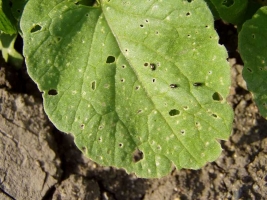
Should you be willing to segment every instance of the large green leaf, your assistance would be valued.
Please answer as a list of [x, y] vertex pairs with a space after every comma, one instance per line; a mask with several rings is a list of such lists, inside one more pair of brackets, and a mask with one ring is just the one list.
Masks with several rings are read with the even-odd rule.
[[52, 0], [48, 1], [36, 0], [30, 0], [26, 6], [21, 21], [21, 26], [25, 43], [24, 52], [30, 76], [37, 82], [39, 88], [43, 93], [45, 111], [56, 127], [63, 131], [74, 135], [77, 146], [90, 158], [103, 165], [109, 165], [125, 169], [142, 177], [160, 177], [169, 173], [173, 164], [178, 168], [199, 168], [207, 162], [215, 160], [220, 154], [222, 148], [216, 139], [227, 139], [230, 134], [233, 114], [231, 109], [226, 100], [230, 84], [230, 72], [226, 59], [227, 55], [225, 49], [218, 44], [218, 37], [213, 28], [213, 18], [205, 2], [201, 0], [190, 1], [180, 0], [171, 0], [167, 1], [149, 0], [124, 1], [118, 0], [103, 0], [99, 7], [91, 7], [78, 4], [74, 1]]
[[267, 84], [266, 80], [267, 74], [267, 28], [266, 24], [267, 20], [267, 5], [258, 10], [251, 20], [249, 20], [243, 24], [243, 26], [239, 36], [239, 50], [242, 58], [244, 62], [244, 66], [243, 75], [247, 83], [248, 89], [252, 92], [256, 102], [261, 114], [266, 118], [267, 116]]

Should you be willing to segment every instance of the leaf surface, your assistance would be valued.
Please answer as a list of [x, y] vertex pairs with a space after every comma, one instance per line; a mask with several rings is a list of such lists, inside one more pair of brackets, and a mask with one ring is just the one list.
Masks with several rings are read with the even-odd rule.
[[77, 146], [89, 157], [100, 164], [124, 168], [130, 173], [135, 173], [141, 177], [160, 177], [170, 173], [173, 164], [179, 169], [184, 168], [198, 169], [206, 163], [214, 160], [220, 155], [221, 149], [217, 139], [227, 139], [230, 133], [233, 116], [232, 110], [225, 100], [229, 90], [230, 82], [230, 74], [229, 67], [226, 61], [227, 54], [224, 48], [218, 44], [218, 37], [213, 28], [213, 18], [205, 2], [199, 0], [195, 1], [169, 0], [169, 2], [152, 0], [121, 1], [117, 0], [103, 0], [99, 7], [91, 7], [77, 4], [73, 1], [58, 0], [54, 1], [30, 0], [26, 6], [21, 21], [21, 26], [25, 43], [24, 52], [30, 76], [37, 82], [39, 88], [43, 93], [45, 111], [56, 127], [63, 131], [74, 135]]
[[266, 24], [267, 20], [267, 6], [266, 6], [259, 9], [253, 17], [252, 19], [244, 23], [241, 31], [239, 35], [239, 50], [244, 63], [243, 77], [246, 80], [248, 89], [252, 92], [260, 112], [262, 116], [267, 117], [267, 84], [266, 80], [267, 74], [267, 48], [266, 50], [267, 42], [267, 28]]

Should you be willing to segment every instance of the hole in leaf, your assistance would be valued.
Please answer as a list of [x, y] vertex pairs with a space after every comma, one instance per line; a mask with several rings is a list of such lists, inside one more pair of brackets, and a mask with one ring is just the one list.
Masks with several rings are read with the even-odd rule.
[[191, 3], [193, 0], [187, 0], [187, 2]]
[[176, 109], [173, 109], [169, 111], [169, 115], [171, 116], [175, 116], [180, 114], [180, 111]]
[[56, 42], [60, 42], [62, 38], [61, 37], [57, 37], [55, 38]]
[[159, 33], [158, 31], [155, 32], [157, 36]]
[[140, 88], [140, 86], [136, 86], [135, 89], [135, 90], [139, 90]]
[[147, 19], [144, 21], [147, 23], [150, 21]]
[[123, 78], [119, 81], [124, 82], [125, 82], [125, 78], [124, 80]]
[[20, 13], [22, 11], [18, 9], [17, 12]]
[[53, 89], [52, 89], [48, 91], [48, 95], [54, 96], [58, 94], [57, 90]]
[[93, 90], [97, 89], [96, 88], [96, 81], [93, 81], [91, 84], [92, 91]]
[[146, 67], [150, 64], [146, 62], [147, 63], [144, 63], [145, 68]]
[[90, 15], [88, 13], [84, 15], [87, 17]]
[[152, 71], [156, 70], [156, 64], [152, 63], [150, 63], [150, 67]]
[[218, 101], [222, 101], [223, 99], [223, 97], [217, 92], [215, 92], [212, 96], [213, 100]]
[[152, 80], [153, 83], [157, 81], [156, 80], [154, 77]]
[[119, 147], [123, 147], [123, 144], [121, 143], [119, 143]]
[[106, 62], [106, 63], [111, 64], [109, 63], [114, 63], [115, 61], [115, 57], [113, 56], [108, 56]]
[[252, 34], [252, 38], [255, 39], [255, 34]]
[[41, 30], [43, 28], [41, 26], [37, 24], [38, 25], [36, 25], [33, 27], [32, 28], [30, 31], [32, 33], [36, 32]]
[[181, 134], [184, 135], [185, 134], [185, 130], [181, 130]]
[[182, 107], [186, 110], [188, 110], [189, 107], [188, 106], [184, 106]]
[[122, 65], [123, 70], [126, 66], [124, 65]]
[[234, 0], [224, 0], [222, 3], [223, 6], [229, 7], [233, 5], [234, 4]]
[[142, 112], [142, 110], [140, 108], [137, 112], [138, 114]]
[[193, 86], [197, 87], [202, 86], [205, 84], [200, 82], [196, 82], [192, 84], [194, 85]]
[[217, 115], [213, 113], [212, 116], [215, 118], [219, 117]]
[[84, 153], [86, 151], [86, 147], [82, 146], [81, 149]]
[[140, 27], [143, 28], [145, 26], [142, 24], [140, 24]]
[[133, 161], [134, 162], [136, 163], [143, 159], [143, 152], [138, 149], [136, 149], [133, 153], [132, 155]]
[[253, 73], [253, 71], [249, 68], [245, 68], [251, 73]]
[[176, 84], [170, 84], [170, 87], [173, 88], [177, 88], [179, 86]]
[[85, 125], [83, 124], [80, 125], [81, 129], [84, 129]]
[[102, 138], [100, 136], [98, 139], [99, 142], [102, 142]]
[[187, 11], [186, 16], [190, 16], [191, 14], [192, 13], [188, 12]]

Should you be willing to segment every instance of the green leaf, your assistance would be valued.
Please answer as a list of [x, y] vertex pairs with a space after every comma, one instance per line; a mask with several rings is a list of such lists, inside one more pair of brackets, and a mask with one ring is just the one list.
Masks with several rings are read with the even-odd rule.
[[184, 168], [198, 169], [206, 163], [214, 160], [221, 154], [221, 149], [218, 139], [227, 139], [230, 133], [233, 116], [232, 111], [226, 100], [230, 84], [230, 70], [226, 59], [227, 55], [224, 47], [218, 44], [218, 37], [213, 27], [213, 18], [205, 2], [201, 1], [183, 1], [171, 0], [167, 1], [145, 0], [128, 1], [112, 0], [101, 1], [100, 7], [93, 7], [78, 5], [73, 1], [58, 0], [54, 1], [30, 0], [26, 6], [21, 21], [21, 25], [25, 42], [24, 51], [29, 74], [38, 85], [43, 94], [45, 110], [51, 120], [60, 130], [74, 135], [77, 146], [89, 157], [100, 164], [124, 168], [130, 173], [135, 173], [141, 177], [160, 177], [170, 173], [173, 164], [179, 169]]
[[256, 103], [259, 109], [262, 116], [267, 117], [267, 84], [266, 80], [267, 74], [267, 39], [266, 41], [267, 35], [267, 28], [266, 24], [267, 20], [267, 6], [266, 6], [259, 9], [253, 17], [252, 19], [244, 23], [241, 31], [239, 35], [239, 50], [242, 58], [244, 62], [244, 67], [243, 74], [245, 81], [246, 79], [248, 89], [252, 92]]
[[29, 0], [11, 0], [12, 4], [11, 9], [13, 15], [16, 20], [19, 21], [23, 12], [25, 6], [28, 1]]
[[6, 33], [11, 35], [17, 33], [16, 24], [16, 22], [11, 12], [11, 9], [9, 5], [9, 1], [7, 0], [1, 0], [0, 3], [0, 30]]
[[220, 17], [224, 20], [230, 23], [237, 24], [239, 24], [243, 22], [243, 19], [247, 9], [248, 1], [249, 0], [208, 0], [211, 1], [217, 10], [219, 14]]
[[6, 34], [2, 32], [0, 32], [0, 49], [2, 53], [2, 55], [5, 61], [9, 63], [13, 66], [17, 68], [19, 68], [21, 67], [23, 62], [23, 58], [21, 54], [16, 51], [14, 47], [15, 41], [17, 37], [17, 34], [12, 35]]

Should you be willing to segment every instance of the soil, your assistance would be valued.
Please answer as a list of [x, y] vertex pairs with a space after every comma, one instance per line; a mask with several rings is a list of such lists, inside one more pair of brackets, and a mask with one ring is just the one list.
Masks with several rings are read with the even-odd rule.
[[232, 74], [232, 84], [228, 101], [234, 109], [235, 117], [233, 125], [233, 131], [228, 141], [221, 141], [223, 151], [221, 155], [216, 161], [209, 163], [199, 170], [173, 170], [171, 174], [160, 179], [142, 179], [126, 174], [124, 170], [100, 166], [82, 155], [75, 145], [72, 136], [58, 131], [49, 121], [43, 110], [41, 95], [36, 86], [27, 75], [25, 65], [21, 70], [16, 70], [4, 63], [3, 59], [0, 60], [0, 171], [0, 200], [46, 199], [59, 200], [89, 200], [93, 199], [106, 200], [160, 200], [223, 199], [236, 200], [241, 199], [245, 200], [252, 199], [258, 200], [267, 198], [267, 121], [260, 115], [241, 75], [243, 66], [237, 50], [237, 35], [236, 30], [233, 26], [217, 21], [215, 25], [220, 37], [220, 43], [225, 45], [228, 51]]

